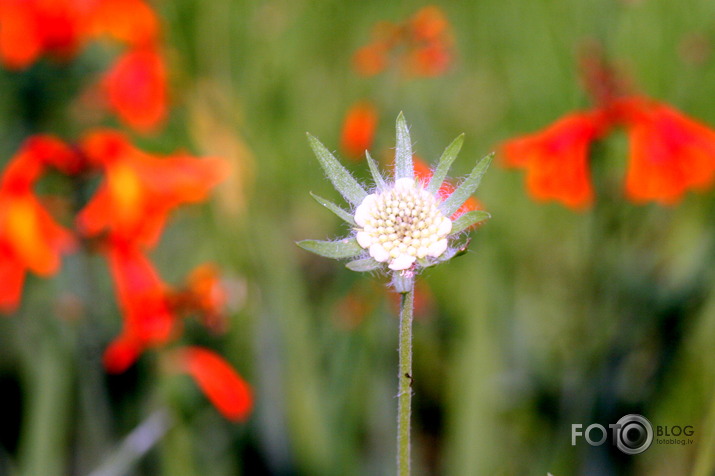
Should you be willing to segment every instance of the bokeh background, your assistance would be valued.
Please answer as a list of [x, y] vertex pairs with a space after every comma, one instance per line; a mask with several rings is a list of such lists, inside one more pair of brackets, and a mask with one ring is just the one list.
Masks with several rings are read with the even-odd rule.
[[[50, 279], [28, 277], [19, 310], [0, 320], [0, 475], [265, 475], [393, 474], [395, 470], [397, 332], [396, 301], [386, 288], [387, 277], [351, 273], [339, 263], [311, 255], [293, 244], [299, 239], [343, 237], [346, 226], [310, 198], [309, 191], [339, 202], [304, 138], [307, 130], [336, 152], [354, 173], [367, 181], [366, 163], [341, 149], [344, 118], [355, 102], [369, 101], [378, 118], [370, 151], [388, 168], [394, 140], [394, 119], [403, 110], [410, 126], [416, 154], [432, 164], [455, 135], [466, 132], [465, 144], [452, 172], [456, 179], [504, 140], [542, 128], [567, 113], [591, 105], [578, 73], [583, 46], [597, 44], [643, 94], [667, 103], [702, 122], [715, 126], [715, 4], [706, 0], [489, 1], [436, 3], [448, 22], [449, 52], [444, 70], [420, 76], [392, 63], [377, 75], [363, 75], [355, 66], [354, 53], [372, 41], [377, 22], [403, 23], [425, 5], [422, 1], [151, 1], [161, 21], [171, 109], [165, 125], [148, 134], [127, 132], [141, 149], [163, 154], [178, 149], [228, 159], [234, 172], [205, 203], [175, 212], [151, 258], [167, 283], [179, 283], [194, 266], [206, 261], [216, 262], [229, 289], [228, 329], [219, 335], [187, 322], [182, 340], [218, 350], [253, 387], [255, 406], [244, 423], [225, 420], [188, 378], [165, 371], [160, 354], [149, 351], [124, 373], [106, 374], [101, 353], [121, 329], [121, 316], [104, 259], [86, 251], [65, 257], [60, 272]], [[592, 207], [579, 211], [529, 198], [522, 172], [493, 165], [476, 196], [493, 217], [476, 231], [466, 255], [421, 275], [415, 326], [413, 456], [414, 474], [714, 475], [715, 413], [715, 235], [713, 190], [687, 194], [677, 205], [633, 204], [621, 193], [628, 153], [626, 135], [616, 131], [593, 147], [591, 164], [597, 199]], [[51, 132], [71, 143], [92, 123], [127, 128], [113, 118], [94, 116], [83, 92], [116, 53], [90, 45], [67, 62], [42, 58], [26, 69], [0, 71], [0, 164], [5, 164], [28, 135]], [[571, 424], [613, 423], [627, 413], [643, 414], [655, 425], [693, 425], [692, 445], [653, 444], [645, 453], [628, 457], [612, 446], [571, 445]], [[72, 195], [62, 181], [45, 186], [48, 193]], [[129, 438], [138, 427], [152, 436]]]

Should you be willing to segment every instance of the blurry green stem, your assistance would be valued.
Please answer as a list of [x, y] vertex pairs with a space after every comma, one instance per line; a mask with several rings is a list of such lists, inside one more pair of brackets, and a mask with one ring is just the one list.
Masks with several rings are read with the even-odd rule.
[[64, 452], [70, 419], [70, 403], [73, 378], [72, 367], [65, 349], [57, 334], [47, 336], [37, 345], [32, 356], [35, 364], [29, 371], [30, 399], [25, 414], [20, 454], [20, 474], [27, 476], [44, 476], [63, 473], [66, 461]]
[[409, 289], [401, 294], [400, 317], [398, 378], [399, 382], [398, 399], [398, 426], [397, 437], [398, 451], [397, 458], [398, 476], [410, 475], [410, 430], [412, 383], [412, 327], [413, 315], [414, 287], [412, 283]]

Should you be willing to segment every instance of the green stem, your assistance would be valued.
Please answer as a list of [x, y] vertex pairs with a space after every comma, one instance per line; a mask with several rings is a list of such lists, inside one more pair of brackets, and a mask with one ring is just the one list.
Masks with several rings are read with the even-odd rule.
[[409, 289], [401, 294], [400, 317], [398, 379], [399, 383], [398, 400], [398, 424], [397, 439], [398, 449], [397, 458], [398, 476], [405, 476], [410, 474], [410, 430], [412, 383], [412, 326], [413, 316], [414, 286], [411, 282]]

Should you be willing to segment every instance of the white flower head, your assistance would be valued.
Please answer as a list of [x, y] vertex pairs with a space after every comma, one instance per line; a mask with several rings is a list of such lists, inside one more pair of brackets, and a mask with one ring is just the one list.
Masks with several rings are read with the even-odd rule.
[[393, 285], [398, 276], [411, 280], [418, 268], [428, 267], [449, 259], [457, 254], [458, 249], [449, 245], [459, 234], [474, 224], [489, 218], [488, 212], [476, 210], [461, 214], [454, 222], [450, 218], [477, 188], [492, 159], [490, 155], [477, 162], [472, 172], [448, 198], [444, 199], [437, 195], [449, 168], [461, 148], [464, 136], [459, 136], [444, 151], [428, 184], [417, 181], [414, 175], [411, 142], [404, 116], [400, 114], [397, 120], [397, 139], [394, 182], [388, 183], [382, 176], [374, 160], [366, 153], [367, 161], [376, 184], [376, 190], [369, 194], [318, 140], [308, 135], [311, 145], [328, 177], [343, 197], [355, 207], [353, 214], [326, 200], [313, 194], [315, 199], [351, 225], [355, 233], [350, 237], [334, 242], [307, 240], [297, 243], [305, 249], [331, 258], [356, 258], [346, 266], [355, 271], [371, 271], [385, 266], [396, 273]]
[[384, 191], [367, 195], [355, 211], [354, 220], [358, 227], [356, 237], [358, 244], [369, 251], [370, 256], [378, 262], [387, 262], [390, 269], [399, 271], [410, 268], [417, 260], [429, 256], [438, 259], [448, 248], [447, 238], [452, 228], [452, 222], [439, 211], [437, 199], [418, 184], [412, 178], [399, 178], [392, 187]]

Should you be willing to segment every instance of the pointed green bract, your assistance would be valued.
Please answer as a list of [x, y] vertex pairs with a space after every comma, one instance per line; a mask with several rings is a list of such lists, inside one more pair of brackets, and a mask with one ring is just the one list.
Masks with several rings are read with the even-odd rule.
[[454, 139], [452, 143], [447, 147], [440, 158], [436, 169], [426, 189], [431, 194], [435, 194], [439, 189], [445, 179], [452, 164], [456, 158], [463, 144], [464, 138], [464, 134], [462, 134]]
[[344, 239], [337, 241], [303, 240], [296, 244], [306, 250], [324, 257], [338, 259], [355, 257], [364, 251], [359, 245], [355, 239]]
[[414, 174], [411, 141], [408, 128], [404, 116], [401, 111], [396, 122], [396, 143], [395, 166], [395, 180], [402, 178], [413, 178]]
[[382, 264], [378, 262], [373, 258], [369, 257], [371, 258], [360, 259], [352, 261], [346, 264], [347, 268], [353, 271], [360, 272], [367, 272], [375, 270], [379, 268]]
[[359, 205], [368, 194], [344, 166], [342, 166], [329, 150], [318, 140], [313, 136], [308, 133], [309, 142], [314, 152], [326, 174], [335, 187], [343, 196], [348, 201], [354, 205]]
[[384, 190], [386, 187], [386, 183], [381, 173], [380, 172], [377, 164], [368, 151], [366, 151], [366, 157], [370, 171], [376, 186], [380, 190]]
[[473, 210], [465, 213], [458, 217], [452, 224], [452, 229], [450, 234], [456, 234], [461, 232], [475, 224], [485, 220], [491, 218], [491, 216], [488, 212], [481, 210]]
[[331, 211], [340, 218], [351, 225], [355, 226], [356, 224], [352, 215], [332, 202], [317, 195], [310, 191], [310, 195], [319, 203], [324, 206]]
[[483, 176], [491, 163], [494, 156], [494, 152], [481, 159], [475, 166], [471, 173], [447, 199], [440, 204], [439, 208], [443, 215], [448, 217], [455, 213], [460, 207], [477, 189]]

